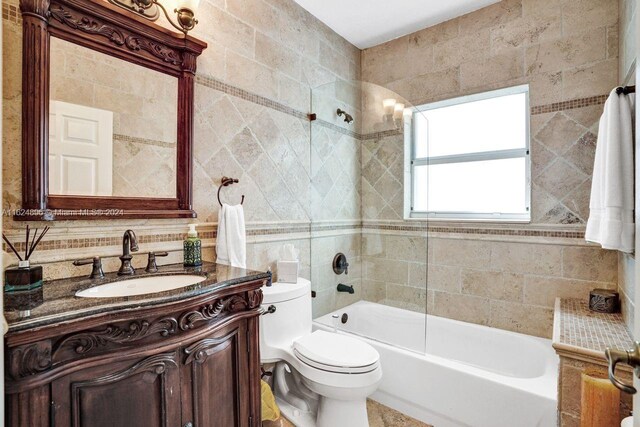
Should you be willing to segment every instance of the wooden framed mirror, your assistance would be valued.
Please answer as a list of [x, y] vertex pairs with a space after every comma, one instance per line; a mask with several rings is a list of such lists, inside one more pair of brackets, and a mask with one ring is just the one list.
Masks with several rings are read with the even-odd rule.
[[194, 84], [197, 58], [207, 45], [194, 37], [177, 34], [101, 0], [21, 0], [23, 30], [22, 210], [15, 215], [18, 220], [116, 219], [123, 218], [189, 218], [197, 216], [192, 207], [192, 161]]

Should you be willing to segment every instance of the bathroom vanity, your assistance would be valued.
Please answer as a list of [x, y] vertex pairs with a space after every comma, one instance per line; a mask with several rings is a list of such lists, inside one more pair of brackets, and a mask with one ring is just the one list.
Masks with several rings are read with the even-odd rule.
[[206, 277], [199, 283], [158, 293], [127, 297], [82, 298], [75, 294], [90, 288], [114, 282], [127, 286], [127, 281], [113, 272], [98, 280], [75, 278], [44, 283], [42, 305], [31, 310], [31, 317], [20, 319], [17, 312], [7, 312], [10, 327], [6, 337], [5, 359], [6, 425], [27, 427], [48, 426], [186, 426], [260, 426], [260, 366], [258, 332], [259, 309], [262, 299], [261, 287], [271, 280], [271, 273], [260, 273], [206, 262], [202, 267], [186, 268], [181, 265], [161, 266], [156, 274], [136, 273], [134, 277], [193, 275]]

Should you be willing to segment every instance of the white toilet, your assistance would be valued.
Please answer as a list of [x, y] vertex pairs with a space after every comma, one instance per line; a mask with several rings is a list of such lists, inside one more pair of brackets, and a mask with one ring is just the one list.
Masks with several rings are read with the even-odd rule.
[[296, 284], [274, 282], [272, 286], [262, 288], [264, 296], [262, 306], [265, 311], [260, 320], [260, 350], [262, 363], [277, 363], [273, 375], [276, 400], [283, 414], [298, 427], [368, 427], [366, 398], [376, 390], [382, 376], [378, 353], [373, 347], [364, 342], [350, 336], [324, 331], [312, 331], [312, 307], [310, 281], [300, 278]]

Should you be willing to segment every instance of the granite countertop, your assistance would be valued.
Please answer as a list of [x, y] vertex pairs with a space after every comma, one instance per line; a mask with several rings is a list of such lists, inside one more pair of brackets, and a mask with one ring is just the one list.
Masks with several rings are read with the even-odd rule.
[[[141, 268], [132, 276], [117, 276], [116, 272], [105, 274], [105, 278], [92, 280], [86, 277], [77, 277], [44, 282], [41, 295], [42, 303], [31, 309], [31, 315], [26, 318], [19, 317], [17, 309], [7, 306], [7, 294], [5, 294], [5, 316], [9, 325], [9, 333], [37, 327], [41, 327], [95, 314], [149, 306], [186, 299], [249, 281], [271, 278], [271, 273], [254, 271], [207, 262], [198, 267], [185, 267], [181, 264], [159, 266], [157, 273], [147, 273]], [[196, 284], [168, 291], [128, 297], [106, 298], [82, 298], [74, 295], [77, 291], [121, 280], [145, 277], [177, 274], [205, 275], [206, 280]]]
[[633, 340], [626, 326], [620, 313], [607, 314], [594, 312], [588, 309], [588, 301], [580, 299], [563, 299], [557, 298], [555, 305], [553, 338], [552, 343], [556, 351], [565, 355], [570, 354], [605, 361], [604, 349], [609, 348], [629, 349], [633, 347]]

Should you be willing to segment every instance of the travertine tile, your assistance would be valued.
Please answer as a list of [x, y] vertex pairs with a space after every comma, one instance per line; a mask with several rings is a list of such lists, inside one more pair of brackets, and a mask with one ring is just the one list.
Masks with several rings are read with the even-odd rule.
[[561, 39], [530, 46], [526, 50], [526, 71], [528, 75], [544, 72], [556, 71], [584, 65], [592, 62], [606, 59], [606, 32], [605, 28], [600, 28], [569, 36]]
[[490, 308], [489, 299], [475, 296], [456, 294], [452, 294], [445, 292], [434, 291], [434, 307], [432, 311], [433, 315], [484, 325], [489, 324]]
[[534, 44], [539, 42], [556, 38], [561, 35], [561, 21], [560, 17], [549, 13], [546, 15], [539, 15], [529, 16], [514, 20], [493, 29], [491, 33], [491, 44], [493, 53], [506, 51]]
[[565, 277], [613, 283], [617, 283], [617, 253], [614, 251], [609, 251], [594, 247], [565, 247], [562, 254], [563, 276]]
[[440, 70], [455, 67], [465, 62], [480, 59], [488, 56], [490, 43], [490, 35], [489, 30], [484, 29], [477, 32], [468, 32], [456, 38], [436, 44], [434, 47], [434, 68]]
[[617, 59], [608, 59], [608, 60], [578, 67], [563, 72], [563, 83], [564, 85], [563, 92], [565, 99], [572, 99], [595, 95], [596, 94], [608, 94], [617, 84]]
[[406, 261], [381, 259], [371, 260], [368, 259], [364, 261], [364, 278], [399, 284], [405, 284], [408, 280], [408, 265]]
[[464, 90], [486, 86], [496, 83], [514, 80], [523, 76], [524, 66], [524, 55], [519, 51], [513, 51], [463, 63], [460, 67], [460, 81], [461, 89]]
[[404, 285], [400, 285], [391, 283], [387, 283], [386, 290], [386, 299], [384, 303], [388, 305], [413, 311], [421, 313], [425, 313], [427, 309], [427, 290], [424, 288], [416, 288]]
[[539, 141], [558, 155], [562, 155], [588, 130], [569, 118], [563, 113], [556, 113], [535, 135], [536, 140]]
[[552, 333], [553, 315], [553, 309], [517, 303], [495, 300], [491, 300], [490, 307], [490, 315], [489, 326], [521, 333], [547, 338], [551, 338]]
[[491, 246], [488, 242], [468, 240], [431, 239], [428, 243], [434, 247], [434, 263], [442, 265], [460, 266], [467, 267], [484, 267], [488, 265], [491, 260]]
[[591, 29], [610, 26], [616, 24], [618, 13], [618, 2], [613, 1], [585, 0], [562, 0], [563, 29], [565, 33], [578, 33], [582, 32], [586, 29]]
[[461, 274], [461, 289], [463, 294], [469, 294], [492, 299], [520, 302], [523, 300], [524, 275], [512, 273], [505, 273], [497, 271], [473, 270], [462, 269]]
[[568, 298], [588, 299], [590, 291], [596, 288], [613, 288], [615, 284], [571, 279], [566, 279], [554, 277], [526, 276], [525, 280], [524, 295], [524, 303], [539, 306], [554, 307], [556, 297]]
[[536, 178], [536, 183], [556, 198], [561, 199], [576, 187], [587, 180], [588, 176], [561, 158], [558, 158]]
[[496, 26], [519, 18], [522, 14], [522, 0], [504, 0], [471, 13], [465, 15], [459, 18], [459, 22], [460, 28], [470, 32], [476, 31], [480, 29]]
[[435, 290], [444, 291], [452, 293], [461, 293], [461, 288], [460, 269], [457, 267], [444, 266], [429, 264], [428, 267], [428, 273], [425, 279], [427, 281], [415, 283], [417, 284], [426, 282], [427, 288], [430, 290]]
[[558, 246], [514, 243], [495, 243], [492, 245], [491, 260], [491, 268], [508, 272], [517, 273], [560, 275], [562, 271], [562, 265], [560, 261], [562, 254], [562, 247]]

